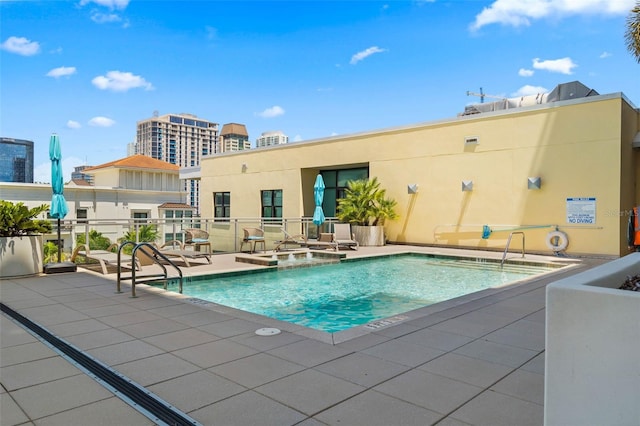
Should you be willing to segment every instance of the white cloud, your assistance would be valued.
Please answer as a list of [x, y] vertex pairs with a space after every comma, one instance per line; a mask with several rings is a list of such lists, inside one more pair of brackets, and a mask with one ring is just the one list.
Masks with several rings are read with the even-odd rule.
[[66, 124], [66, 127], [72, 129], [76, 129], [81, 128], [81, 124], [79, 122], [72, 120], [68, 120]]
[[604, 59], [612, 56], [613, 55], [609, 52], [606, 52], [606, 51], [602, 53], [599, 57], [599, 58]]
[[534, 95], [548, 92], [548, 89], [544, 88], [545, 87], [539, 86], [525, 85], [512, 94], [512, 96], [516, 97], [523, 96]]
[[353, 55], [350, 61], [350, 64], [354, 65], [360, 61], [376, 53], [381, 53], [386, 51], [386, 49], [382, 49], [377, 46], [373, 46], [368, 48]]
[[107, 7], [112, 10], [117, 9], [124, 10], [128, 5], [130, 0], [81, 0], [79, 5], [83, 6], [90, 3], [94, 3], [101, 6]]
[[578, 66], [568, 57], [554, 60], [545, 60], [541, 61], [538, 57], [533, 59], [533, 68], [538, 69], [565, 74], [569, 75], [573, 73], [572, 69]]
[[588, 15], [611, 14], [626, 15], [634, 6], [635, 0], [495, 0], [489, 7], [485, 7], [476, 17], [474, 23], [470, 25], [470, 30], [478, 30], [483, 26], [497, 23], [517, 27], [530, 25], [531, 21], [551, 16], [560, 17], [571, 15]]
[[302, 136], [298, 134], [294, 136], [292, 140], [294, 142], [298, 142], [303, 140]]
[[92, 82], [96, 87], [102, 90], [123, 91], [127, 91], [131, 89], [141, 87], [147, 90], [152, 90], [154, 89], [153, 85], [140, 76], [136, 76], [129, 72], [110, 71], [104, 76], [98, 76], [93, 79]]
[[285, 110], [281, 107], [276, 105], [277, 106], [270, 107], [259, 113], [256, 114], [259, 116], [265, 118], [273, 118], [284, 114]]
[[119, 15], [111, 13], [112, 14], [105, 14], [97, 12], [91, 15], [91, 20], [99, 24], [108, 23], [118, 22], [122, 21], [122, 19]]
[[89, 120], [88, 124], [91, 126], [98, 127], [110, 127], [114, 125], [115, 121], [106, 117], [98, 116]]
[[38, 42], [32, 41], [28, 39], [23, 37], [19, 37], [11, 36], [4, 42], [0, 46], [4, 50], [21, 55], [26, 56], [31, 56], [37, 54], [40, 50], [40, 46]]
[[[51, 183], [51, 165], [50, 161], [34, 166], [34, 182], [39, 183]], [[75, 167], [86, 164], [81, 159], [74, 157], [69, 157], [65, 158], [63, 154], [62, 162], [63, 176], [64, 182], [69, 182], [71, 179], [71, 174], [74, 170]]]
[[76, 68], [74, 67], [66, 67], [62, 66], [62, 67], [55, 68], [49, 71], [46, 75], [47, 76], [57, 78], [64, 76], [69, 76], [76, 73]]
[[524, 77], [529, 77], [533, 75], [535, 71], [531, 70], [522, 68], [518, 71], [518, 75]]

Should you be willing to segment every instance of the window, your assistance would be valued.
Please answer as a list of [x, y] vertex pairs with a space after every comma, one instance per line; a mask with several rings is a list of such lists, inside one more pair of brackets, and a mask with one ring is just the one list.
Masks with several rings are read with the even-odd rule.
[[325, 189], [323, 203], [323, 209], [326, 216], [331, 217], [335, 216], [337, 207], [337, 199], [344, 198], [348, 181], [368, 178], [369, 172], [368, 167], [362, 168], [335, 170], [324, 170], [320, 172], [323, 177], [325, 185]]
[[282, 218], [282, 190], [261, 190], [262, 206], [262, 218]]
[[87, 223], [88, 214], [87, 209], [77, 209], [76, 212], [77, 223], [80, 224]]
[[221, 218], [230, 218], [230, 192], [214, 192], [214, 216], [216, 219]]

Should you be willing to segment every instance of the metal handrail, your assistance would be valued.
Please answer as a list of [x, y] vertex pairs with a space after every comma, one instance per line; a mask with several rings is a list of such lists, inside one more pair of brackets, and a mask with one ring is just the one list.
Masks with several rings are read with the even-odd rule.
[[[172, 266], [177, 270], [179, 277], [179, 293], [183, 293], [183, 275], [181, 269], [158, 249], [155, 246], [148, 242], [135, 243], [130, 241], [125, 241], [119, 248], [118, 253], [117, 292], [121, 293], [120, 286], [121, 280], [126, 279], [131, 279], [132, 289], [132, 298], [137, 297], [135, 289], [136, 281], [136, 267], [135, 269], [136, 255], [137, 251], [139, 250], [150, 258], [162, 268], [163, 272], [162, 274], [154, 274], [142, 275], [137, 278], [158, 278], [162, 277], [164, 281], [164, 288], [167, 289], [167, 285], [168, 275], [166, 267], [161, 263], [158, 257]], [[130, 277], [121, 277], [121, 252], [124, 246], [132, 244], [134, 245], [132, 252], [132, 272]], [[153, 255], [144, 249], [149, 248], [153, 253]]]
[[522, 258], [526, 257], [525, 256], [525, 233], [521, 231], [510, 232], [500, 265], [502, 267], [506, 259], [506, 257], [512, 237], [515, 234], [521, 234], [522, 236]]

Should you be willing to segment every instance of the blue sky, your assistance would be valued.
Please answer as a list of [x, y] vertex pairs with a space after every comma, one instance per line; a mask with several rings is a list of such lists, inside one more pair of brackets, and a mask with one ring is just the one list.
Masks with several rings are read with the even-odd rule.
[[135, 140], [136, 122], [158, 114], [187, 112], [218, 123], [245, 123], [253, 145], [263, 131], [282, 130], [293, 142], [455, 117], [468, 104], [480, 101], [466, 91], [509, 97], [551, 91], [557, 84], [577, 80], [601, 93], [623, 92], [636, 106], [640, 106], [640, 66], [625, 48], [624, 40], [625, 20], [636, 0], [569, 0], [297, 1], [142, 1], [130, 0], [12, 1], [0, 0], [0, 135], [35, 141], [35, 181], [49, 181], [48, 139], [52, 132], [60, 135], [67, 179], [74, 165], [96, 165], [126, 156], [126, 144]]

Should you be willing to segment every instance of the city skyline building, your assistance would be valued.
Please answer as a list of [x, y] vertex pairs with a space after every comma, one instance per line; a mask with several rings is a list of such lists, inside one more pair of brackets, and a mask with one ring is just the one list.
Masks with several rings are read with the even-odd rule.
[[4, 137], [0, 137], [0, 181], [7, 182], [33, 183], [34, 177], [34, 141]]
[[94, 183], [93, 175], [84, 173], [84, 170], [93, 167], [89, 165], [74, 166], [74, 170], [71, 174], [71, 180], [75, 183], [79, 185], [85, 184], [84, 182], [89, 185], [93, 185]]
[[[215, 152], [218, 144], [218, 123], [199, 118], [195, 115], [186, 113], [158, 115], [155, 111], [154, 116], [137, 122], [137, 131], [135, 145], [135, 153], [144, 155], [183, 167], [192, 167], [199, 166], [202, 158]], [[199, 210], [199, 179], [184, 179], [183, 184], [183, 190], [187, 192], [187, 203]]]
[[286, 135], [281, 131], [269, 131], [267, 132], [263, 132], [260, 137], [256, 139], [256, 146], [257, 148], [277, 145], [284, 144], [288, 143], [289, 139], [287, 135]]
[[244, 124], [234, 123], [228, 123], [223, 125], [220, 135], [220, 142], [216, 151], [217, 152], [242, 151], [251, 149], [251, 144], [248, 133]]

